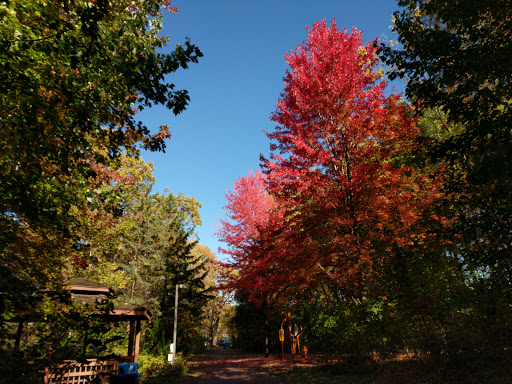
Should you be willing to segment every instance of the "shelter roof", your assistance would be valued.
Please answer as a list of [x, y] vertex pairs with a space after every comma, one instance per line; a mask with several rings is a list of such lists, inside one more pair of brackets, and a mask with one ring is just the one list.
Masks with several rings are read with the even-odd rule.
[[[69, 289], [72, 299], [76, 302], [86, 305], [94, 305], [97, 301], [101, 301], [112, 298], [114, 293], [113, 289], [106, 284], [99, 283], [94, 281], [82, 278], [75, 278], [67, 281], [64, 286], [69, 287]], [[113, 311], [106, 316], [112, 321], [133, 320], [151, 320], [151, 312], [145, 307], [124, 301], [116, 303], [115, 304]]]
[[87, 292], [91, 294], [113, 294], [114, 292], [112, 288], [106, 284], [101, 283], [93, 281], [88, 279], [82, 278], [74, 278], [67, 281], [64, 285], [69, 287], [70, 292], [75, 293], [83, 292]]

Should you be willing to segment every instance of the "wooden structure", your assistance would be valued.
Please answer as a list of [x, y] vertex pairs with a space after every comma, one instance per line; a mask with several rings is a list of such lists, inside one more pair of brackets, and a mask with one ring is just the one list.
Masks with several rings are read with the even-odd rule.
[[[129, 333], [128, 354], [127, 356], [131, 358], [131, 362], [138, 363], [141, 327], [141, 320], [151, 320], [151, 314], [146, 308], [138, 306], [134, 306], [130, 303], [120, 302], [115, 307], [112, 313], [106, 316], [104, 320], [113, 322], [126, 321], [130, 321]], [[81, 278], [76, 278], [68, 281], [65, 285], [69, 287], [72, 299], [76, 302], [84, 304], [93, 304], [98, 300], [106, 299], [112, 297], [114, 293], [112, 289], [108, 285]]]
[[[59, 383], [72, 384], [85, 384], [102, 373], [107, 373], [114, 374], [118, 372], [120, 363], [131, 362], [137, 363], [139, 355], [140, 336], [141, 330], [141, 321], [151, 319], [151, 314], [146, 308], [138, 306], [134, 306], [129, 303], [123, 302], [117, 304], [112, 312], [107, 315], [102, 315], [107, 322], [129, 322], [129, 332], [127, 356], [123, 356], [118, 359], [98, 360], [100, 359], [87, 359], [88, 364], [83, 364], [72, 360], [64, 361], [59, 366], [47, 371], [45, 377], [45, 384], [53, 384], [58, 376]], [[109, 299], [113, 296], [114, 292], [108, 285], [81, 278], [76, 278], [68, 281], [65, 285], [69, 290], [73, 301], [82, 304], [94, 304], [99, 300]]]
[[94, 359], [87, 359], [89, 363], [87, 364], [80, 363], [75, 360], [68, 360], [57, 366], [46, 370], [44, 382], [46, 384], [52, 384], [56, 382], [60, 384], [88, 384], [91, 380], [104, 374], [103, 382], [109, 383], [108, 374], [112, 375], [119, 371], [119, 364], [126, 362], [131, 362], [130, 358], [126, 357], [126, 358], [102, 360]]

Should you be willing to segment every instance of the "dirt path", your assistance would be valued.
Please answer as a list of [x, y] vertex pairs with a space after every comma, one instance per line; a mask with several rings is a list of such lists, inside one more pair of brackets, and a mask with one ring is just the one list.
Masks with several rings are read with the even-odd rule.
[[273, 356], [266, 358], [260, 355], [245, 354], [232, 349], [212, 348], [205, 353], [197, 356], [190, 360], [192, 370], [198, 371], [202, 374], [196, 378], [189, 378], [179, 383], [201, 383], [220, 384], [224, 383], [228, 384], [232, 383], [249, 384], [282, 384], [282, 381], [272, 375], [272, 373], [286, 370], [295, 364], [291, 362], [291, 358], [281, 360], [280, 356]]

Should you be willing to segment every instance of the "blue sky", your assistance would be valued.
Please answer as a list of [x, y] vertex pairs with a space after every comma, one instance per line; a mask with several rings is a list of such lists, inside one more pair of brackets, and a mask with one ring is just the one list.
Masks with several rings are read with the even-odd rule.
[[170, 79], [178, 89], [188, 89], [191, 100], [187, 110], [177, 117], [164, 108], [155, 107], [140, 114], [140, 118], [149, 128], [169, 124], [173, 137], [167, 144], [166, 153], [143, 153], [144, 160], [154, 162], [156, 183], [153, 192], [163, 193], [166, 187], [174, 194], [182, 192], [187, 196], [196, 198], [203, 206], [200, 211], [203, 225], [197, 229], [200, 242], [208, 246], [216, 253], [221, 245], [213, 235], [223, 214], [227, 187], [231, 188], [236, 179], [259, 167], [260, 154], [268, 155], [270, 142], [263, 131], [272, 131], [275, 125], [269, 118], [283, 89], [283, 77], [287, 68], [284, 55], [306, 39], [306, 27], [324, 18], [329, 22], [334, 17], [340, 29], [354, 27], [363, 31], [365, 41], [390, 36], [391, 14], [397, 9], [396, 0], [314, 0], [265, 0], [255, 1], [233, 0], [174, 0], [172, 4], [180, 9], [176, 15], [166, 14], [162, 34], [171, 36], [170, 49], [188, 37], [205, 54], [198, 64], [192, 64], [188, 70], [179, 70]]

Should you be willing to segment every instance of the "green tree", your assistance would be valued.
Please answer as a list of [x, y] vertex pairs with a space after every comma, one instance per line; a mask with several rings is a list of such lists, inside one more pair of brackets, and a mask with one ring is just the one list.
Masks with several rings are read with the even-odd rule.
[[[386, 64], [390, 65], [390, 78], [402, 77], [407, 79], [406, 95], [420, 108], [424, 146], [417, 159], [425, 165], [443, 163], [446, 167], [447, 180], [444, 186], [445, 198], [435, 214], [458, 218], [450, 228], [438, 233], [453, 243], [447, 248], [445, 244], [426, 251], [427, 259], [438, 260], [436, 269], [414, 257], [407, 275], [421, 281], [421, 275], [430, 277], [427, 284], [414, 284], [413, 292], [421, 292], [420, 286], [430, 286], [429, 292], [423, 292], [421, 296], [433, 297], [429, 304], [431, 311], [436, 312], [437, 330], [442, 323], [445, 357], [451, 344], [455, 356], [461, 356], [462, 352], [482, 357], [482, 350], [500, 355], [509, 343], [507, 335], [511, 331], [510, 306], [512, 299], [512, 285], [510, 279], [512, 264], [511, 241], [512, 207], [510, 195], [512, 175], [511, 170], [512, 137], [511, 130], [512, 115], [510, 109], [512, 72], [510, 68], [511, 54], [512, 13], [508, 1], [493, 0], [484, 2], [455, 0], [398, 1], [400, 8], [395, 14], [394, 32], [398, 32], [400, 47], [382, 46], [380, 53]], [[445, 265], [452, 273], [449, 294], [438, 289], [448, 281]], [[449, 263], [445, 256], [450, 254], [453, 258]]]
[[[121, 213], [116, 216], [107, 210], [91, 209], [76, 213], [77, 217], [81, 214], [81, 242], [74, 265], [70, 269], [71, 276], [80, 276], [106, 283], [118, 289], [120, 293], [119, 300], [147, 307], [153, 314], [152, 327], [148, 332], [145, 343], [149, 350], [162, 352], [172, 339], [175, 283], [186, 285], [186, 289], [180, 293], [180, 318], [187, 320], [179, 328], [188, 327], [180, 341], [187, 346], [190, 341], [196, 342], [199, 334], [199, 320], [203, 306], [208, 295], [205, 280], [209, 268], [203, 255], [192, 252], [195, 246], [195, 223], [200, 223], [198, 208], [200, 204], [193, 198], [180, 195], [151, 193], [154, 181], [152, 164], [122, 153], [116, 160], [111, 162], [110, 173], [116, 178], [107, 178], [97, 189], [116, 197]], [[101, 202], [96, 202], [95, 207], [99, 206]]]
[[3, 106], [0, 112], [1, 139], [0, 170], [2, 181], [0, 188], [0, 253], [2, 257], [0, 272], [2, 280], [0, 304], [2, 319], [25, 295], [23, 290], [11, 289], [15, 286], [42, 286], [59, 279], [59, 270], [66, 256], [78, 240], [73, 209], [96, 200], [97, 191], [90, 184], [105, 171], [96, 165], [116, 157], [124, 147], [133, 155], [139, 146], [152, 150], [163, 150], [170, 135], [167, 126], [154, 133], [136, 118], [136, 111], [156, 104], [162, 104], [177, 114], [184, 110], [189, 99], [186, 91], [176, 89], [166, 76], [197, 61], [202, 53], [188, 41], [171, 52], [165, 50], [169, 38], [159, 36], [163, 18], [161, 9], [169, 6], [169, 1], [146, 0], [126, 1], [38, 1], [1, 1], [0, 14], [2, 25], [0, 32], [0, 92]]
[[398, 33], [399, 48], [384, 45], [379, 52], [386, 63], [392, 66], [391, 79], [398, 77], [407, 77], [406, 93], [409, 98], [427, 106], [445, 108], [451, 120], [468, 123], [468, 135], [475, 139], [500, 130], [500, 125], [487, 123], [506, 116], [511, 97], [510, 82], [510, 73], [512, 14], [507, 1], [493, 0], [482, 2], [474, 0], [430, 0], [401, 0], [397, 2], [402, 9], [394, 13], [394, 22], [393, 31]]
[[[165, 139], [170, 137], [167, 127], [161, 127], [159, 132], [153, 135], [136, 117], [136, 111], [155, 104], [163, 104], [177, 114], [183, 111], [188, 101], [187, 91], [174, 91], [174, 85], [164, 80], [164, 76], [197, 60], [201, 53], [196, 47], [187, 42], [184, 46], [178, 45], [174, 52], [163, 53], [168, 38], [158, 36], [162, 23], [161, 3], [156, 1], [143, 0], [129, 3], [99, 1], [94, 3], [79, 1], [25, 2], [15, 1], [2, 4], [3, 17], [1, 63], [3, 108], [1, 118], [3, 130], [2, 143], [1, 173], [5, 181], [2, 185], [2, 206], [4, 211], [26, 220], [54, 220], [67, 212], [66, 208], [77, 198], [74, 186], [95, 173], [89, 163], [107, 155], [115, 156], [122, 147], [134, 148], [138, 144], [153, 151], [165, 149]], [[106, 149], [105, 153], [91, 151], [92, 145]]]
[[210, 297], [208, 288], [205, 283], [205, 278], [208, 273], [205, 260], [201, 260], [201, 256], [194, 255], [192, 251], [198, 241], [191, 241], [192, 230], [184, 227], [185, 215], [176, 209], [174, 219], [162, 224], [167, 227], [165, 244], [161, 251], [160, 258], [160, 269], [156, 269], [160, 274], [159, 279], [151, 286], [151, 295], [158, 300], [158, 318], [153, 321], [149, 332], [150, 336], [148, 349], [153, 352], [165, 353], [173, 337], [175, 299], [176, 285], [183, 285], [179, 291], [178, 315], [179, 329], [177, 346], [181, 351], [190, 352], [203, 346], [201, 332], [200, 334], [204, 306]]
[[448, 184], [449, 192], [457, 198], [452, 200], [453, 215], [459, 217], [459, 233], [464, 234], [461, 243], [461, 253], [472, 268], [485, 268], [502, 285], [509, 285], [505, 276], [510, 275], [512, 255], [509, 246], [512, 239], [509, 232], [512, 214], [509, 194], [511, 175], [511, 122], [510, 99], [512, 101], [510, 60], [512, 60], [511, 47], [512, 14], [507, 2], [496, 0], [483, 2], [454, 0], [444, 1], [399, 1], [402, 10], [395, 12], [395, 32], [399, 33], [400, 48], [385, 46], [379, 51], [385, 62], [391, 66], [390, 78], [403, 77], [408, 78], [406, 95], [419, 106], [427, 107], [427, 113], [442, 110], [444, 115], [437, 121], [443, 126], [453, 123], [458, 125], [458, 131], [439, 136], [430, 141], [429, 155], [431, 160], [445, 163], [448, 167], [457, 168], [458, 172], [452, 174]]
[[145, 193], [144, 187], [133, 180], [138, 176], [113, 173], [122, 152], [134, 161], [139, 149], [165, 150], [165, 140], [171, 137], [167, 126], [152, 131], [136, 118], [137, 111], [160, 103], [177, 114], [185, 109], [190, 97], [185, 90], [177, 90], [167, 76], [197, 60], [202, 53], [188, 41], [172, 50], [167, 49], [169, 38], [160, 36], [164, 7], [174, 12], [169, 0], [99, 1], [37, 0], [29, 1], [0, 1], [0, 82], [2, 106], [0, 113], [1, 136], [0, 141], [0, 279], [0, 350], [7, 355], [13, 351], [8, 338], [11, 329], [6, 322], [23, 313], [37, 321], [45, 317], [45, 311], [52, 305], [38, 306], [44, 299], [40, 288], [59, 289], [70, 259], [80, 262], [86, 257], [99, 269], [104, 268], [102, 278], [107, 280], [117, 273], [117, 281], [123, 280], [126, 271], [119, 271], [120, 261], [116, 255], [126, 256], [119, 240], [136, 221], [123, 216], [126, 210], [126, 192], [132, 188], [141, 196]]

